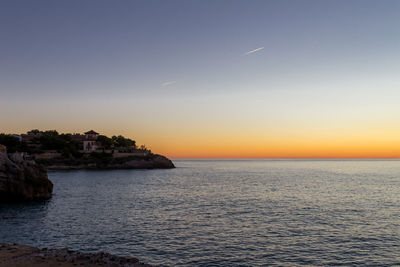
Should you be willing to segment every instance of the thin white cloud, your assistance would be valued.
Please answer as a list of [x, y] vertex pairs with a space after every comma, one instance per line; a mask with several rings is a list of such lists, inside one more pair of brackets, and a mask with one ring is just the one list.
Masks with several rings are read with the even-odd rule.
[[176, 81], [168, 81], [163, 83], [160, 85], [164, 87], [165, 86], [171, 85], [176, 83]]
[[260, 47], [258, 48], [257, 48], [253, 50], [247, 52], [243, 55], [248, 55], [259, 51], [264, 49], [264, 47]]

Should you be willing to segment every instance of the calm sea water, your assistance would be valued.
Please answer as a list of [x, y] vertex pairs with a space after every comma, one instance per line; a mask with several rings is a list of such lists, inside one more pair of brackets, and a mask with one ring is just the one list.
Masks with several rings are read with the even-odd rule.
[[54, 196], [49, 202], [26, 205], [0, 205], [0, 242], [14, 242], [43, 247], [61, 247], [90, 252], [105, 251], [120, 255], [129, 255], [151, 264], [166, 266], [225, 266], [300, 265], [400, 265], [400, 161], [357, 161], [243, 160], [175, 160], [178, 168], [170, 170], [147, 170], [87, 171], [50, 172], [49, 176], [54, 184]]

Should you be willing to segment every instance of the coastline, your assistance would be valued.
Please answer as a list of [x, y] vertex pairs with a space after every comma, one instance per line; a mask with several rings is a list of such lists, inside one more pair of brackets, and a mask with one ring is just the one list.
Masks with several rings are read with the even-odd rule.
[[8, 158], [15, 162], [34, 162], [45, 167], [49, 170], [69, 170], [92, 169], [160, 169], [175, 168], [174, 164], [167, 157], [157, 154], [153, 154], [145, 145], [137, 146], [136, 141], [122, 136], [121, 135], [109, 137], [100, 134], [92, 130], [85, 132], [84, 134], [76, 133], [59, 134], [56, 130], [51, 130], [41, 131], [36, 129], [27, 132], [26, 134], [0, 134], [0, 152], [8, 154]]
[[73, 164], [66, 162], [51, 161], [46, 163], [42, 163], [49, 171], [64, 170], [107, 170], [130, 169], [169, 169], [176, 168], [172, 161], [164, 156], [155, 154], [150, 157], [119, 158], [121, 159], [110, 161], [105, 163], [91, 162], [84, 163], [78, 161]]
[[15, 154], [8, 154], [4, 147], [0, 152], [0, 202], [19, 202], [39, 200], [51, 198], [53, 189], [53, 184], [48, 178], [47, 170], [80, 170], [84, 169], [91, 170], [107, 170], [130, 169], [166, 169], [175, 168], [173, 162], [164, 156], [155, 154], [148, 155], [145, 157], [132, 157], [110, 158], [108, 154], [106, 158], [92, 158], [80, 159], [64, 158], [48, 159], [45, 161], [39, 162], [32, 160], [25, 160], [21, 155]]
[[0, 267], [13, 266], [19, 267], [28, 266], [36, 267], [55, 266], [67, 267], [76, 266], [113, 266], [120, 267], [118, 266], [135, 267], [152, 267], [152, 265], [141, 263], [137, 258], [117, 256], [107, 253], [102, 252], [96, 253], [84, 253], [82, 252], [69, 250], [65, 248], [61, 249], [53, 249], [43, 248], [41, 249], [27, 245], [11, 244], [0, 243]]

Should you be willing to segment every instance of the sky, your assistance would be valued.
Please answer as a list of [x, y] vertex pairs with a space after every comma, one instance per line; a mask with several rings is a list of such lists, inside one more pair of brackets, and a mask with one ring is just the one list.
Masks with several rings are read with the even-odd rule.
[[58, 1], [2, 0], [0, 4], [0, 133], [22, 133], [32, 129], [55, 129], [61, 132], [82, 132], [92, 129], [109, 136], [121, 134], [149, 147], [155, 152], [174, 158], [400, 158], [400, 1], [381, 0], [277, 1], [152, 0], [140, 1], [63, 0]]

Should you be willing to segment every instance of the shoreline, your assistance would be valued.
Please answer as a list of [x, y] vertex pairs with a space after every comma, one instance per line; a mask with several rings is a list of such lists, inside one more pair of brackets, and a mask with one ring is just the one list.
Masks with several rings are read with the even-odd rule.
[[109, 162], [79, 162], [79, 160], [72, 162], [66, 162], [66, 159], [40, 162], [38, 163], [45, 166], [47, 170], [51, 171], [60, 170], [108, 170], [131, 169], [172, 169], [176, 167], [171, 160], [164, 156], [156, 154], [152, 154], [151, 156], [143, 158], [144, 157], [130, 157], [115, 159]]
[[56, 166], [50, 166], [46, 167], [47, 171], [59, 171], [78, 170], [106, 170], [104, 171], [111, 170], [148, 170], [167, 169], [173, 169], [177, 167], [147, 167], [149, 168], [143, 167], [134, 168], [130, 167], [107, 167], [109, 168], [100, 167], [94, 166], [96, 167], [86, 166], [74, 166], [62, 165], [58, 165]]
[[78, 266], [91, 266], [95, 267], [100, 266], [113, 266], [117, 267], [121, 266], [138, 267], [153, 267], [151, 265], [140, 262], [137, 258], [118, 256], [103, 252], [95, 253], [87, 253], [70, 250], [66, 248], [59, 249], [49, 248], [51, 249], [45, 248], [40, 249], [36, 247], [26, 245], [14, 244], [0, 243], [0, 267], [13, 266], [19, 267], [28, 266], [36, 267], [55, 266], [67, 267]]

